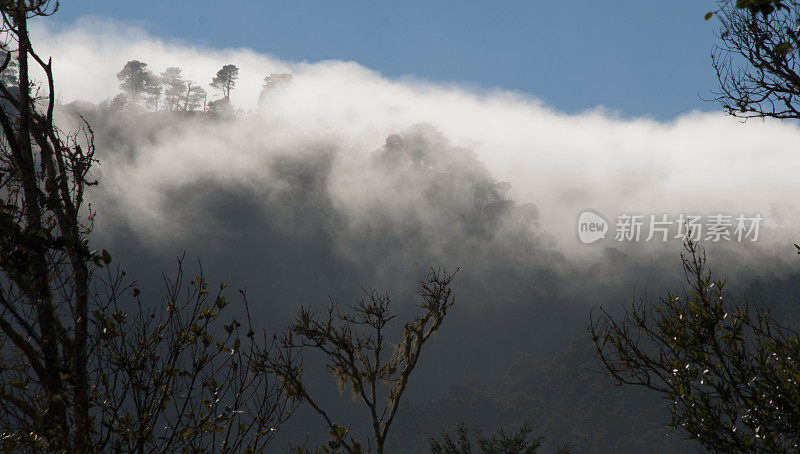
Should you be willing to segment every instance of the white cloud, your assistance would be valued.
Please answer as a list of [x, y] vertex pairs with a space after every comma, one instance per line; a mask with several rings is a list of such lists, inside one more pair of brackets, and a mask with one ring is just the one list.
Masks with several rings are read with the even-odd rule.
[[[540, 207], [543, 227], [552, 232], [562, 245], [576, 245], [574, 251], [588, 251], [579, 247], [574, 224], [579, 213], [588, 208], [612, 218], [620, 213], [762, 213], [768, 224], [794, 235], [800, 222], [797, 206], [800, 129], [790, 122], [754, 121], [743, 124], [720, 113], [688, 113], [670, 122], [619, 118], [598, 109], [570, 116], [546, 107], [532, 96], [500, 90], [481, 92], [407, 78], [392, 80], [353, 62], [327, 61], [312, 63], [285, 62], [245, 49], [210, 49], [160, 40], [132, 27], [90, 18], [55, 31], [37, 23], [33, 36], [40, 54], [54, 56], [57, 89], [63, 101], [80, 99], [98, 102], [117, 93], [116, 72], [130, 59], [140, 59], [158, 73], [168, 66], [180, 66], [187, 78], [207, 83], [222, 64], [233, 63], [241, 68], [240, 80], [231, 100], [245, 109], [255, 109], [263, 77], [272, 72], [294, 72], [295, 84], [281, 99], [274, 100], [263, 117], [252, 115], [212, 128], [185, 128], [141, 147], [142, 158], [130, 163], [108, 162], [100, 169], [107, 183], [112, 180], [118, 197], [148, 216], [131, 216], [131, 222], [145, 224], [163, 218], [157, 203], [141, 207], [136, 200], [157, 200], [164, 189], [207, 178], [245, 180], [249, 186], [270, 185], [262, 171], [272, 156], [322, 140], [341, 148], [339, 167], [350, 178], [358, 178], [358, 161], [383, 144], [386, 135], [416, 123], [431, 122], [456, 144], [471, 146], [497, 179], [512, 182], [512, 197], [520, 203], [534, 202]], [[346, 200], [348, 194], [332, 194]]]

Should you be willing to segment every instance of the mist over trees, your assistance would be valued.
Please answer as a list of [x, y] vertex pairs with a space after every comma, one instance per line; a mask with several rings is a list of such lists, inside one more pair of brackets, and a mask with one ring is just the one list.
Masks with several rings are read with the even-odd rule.
[[[455, 146], [431, 124], [419, 124], [387, 136], [381, 146], [371, 149], [356, 164], [358, 173], [340, 163], [347, 162], [344, 149], [335, 142], [313, 140], [290, 147], [254, 145], [265, 160], [254, 169], [268, 183], [259, 189], [210, 180], [202, 185], [178, 186], [167, 191], [165, 210], [190, 238], [217, 238], [226, 249], [241, 251], [236, 260], [248, 264], [236, 277], [253, 292], [267, 292], [274, 304], [251, 305], [253, 320], [275, 320], [272, 330], [283, 329], [281, 321], [293, 317], [298, 300], [324, 314], [327, 293], [338, 300], [358, 301], [359, 294], [350, 292], [367, 282], [379, 288], [397, 289], [396, 282], [415, 282], [426, 263], [467, 264], [457, 279], [456, 295], [464, 295], [444, 330], [422, 360], [387, 440], [387, 452], [417, 452], [428, 449], [426, 434], [452, 427], [460, 417], [489, 434], [499, 423], [511, 429], [530, 417], [552, 442], [578, 441], [601, 450], [604, 442], [630, 437], [629, 452], [636, 452], [664, 435], [654, 428], [625, 434], [611, 429], [616, 425], [644, 427], [657, 413], [638, 403], [634, 396], [607, 392], [596, 378], [585, 378], [567, 395], [575, 376], [585, 377], [590, 355], [569, 362], [559, 379], [549, 377], [561, 362], [547, 360], [583, 331], [586, 304], [565, 296], [570, 275], [593, 280], [559, 254], [548, 234], [540, 229], [537, 206], [515, 202], [509, 184], [496, 180], [470, 148]], [[88, 112], [88, 118], [106, 139], [98, 143], [109, 153], [133, 153], [139, 135], [158, 141], [184, 140], [181, 130], [214, 130], [217, 121], [211, 118], [186, 118], [167, 123], [136, 114], [139, 132], [126, 138], [129, 111], [110, 115]], [[308, 367], [306, 374], [325, 401], [326, 410], [352, 418], [348, 435], [363, 441], [369, 437], [370, 421], [362, 421], [364, 409], [347, 404], [349, 392], [341, 399], [324, 372]], [[330, 428], [309, 429], [320, 417], [300, 411], [279, 430], [279, 444], [298, 444], [306, 438], [323, 442]], [[202, 255], [207, 263], [230, 263], [226, 252], [206, 247]], [[624, 262], [608, 262], [597, 267], [617, 266], [621, 273], [655, 273], [639, 266], [626, 272]], [[607, 407], [621, 400], [632, 406], [609, 417]], [[526, 359], [519, 357], [514, 380], [509, 380], [514, 355], [528, 352]], [[619, 290], [595, 288], [596, 294], [616, 299]], [[398, 319], [413, 316], [399, 297]], [[419, 395], [427, 385], [440, 388], [427, 398]], [[543, 402], [539, 398], [557, 384], [559, 391]], [[119, 217], [110, 205], [103, 203], [103, 212], [114, 218]], [[508, 355], [496, 352], [497, 343], [511, 346]], [[570, 415], [576, 404], [583, 414], [578, 422]], [[509, 398], [519, 392], [531, 398]], [[570, 328], [570, 318], [581, 320]], [[253, 126], [266, 134], [260, 122]], [[473, 380], [492, 384], [484, 388]], [[664, 446], [674, 448], [679, 439]], [[535, 304], [546, 299], [554, 304]]]
[[212, 101], [209, 105], [210, 110], [217, 113], [222, 112], [231, 108], [230, 103], [230, 95], [235, 86], [238, 79], [239, 68], [231, 64], [227, 64], [218, 71], [210, 84], [211, 87], [219, 91], [222, 95], [222, 99]]
[[187, 91], [187, 83], [181, 76], [181, 69], [177, 67], [169, 67], [159, 75], [159, 80], [164, 88], [164, 108], [167, 110], [178, 110], [182, 104], [185, 106], [185, 103], [180, 103], [184, 99]]
[[[157, 76], [148, 68], [148, 64], [137, 60], [132, 60], [127, 62], [117, 75], [122, 93], [107, 102], [110, 107], [121, 110], [134, 109], [149, 111], [188, 112], [207, 112], [220, 113], [232, 111], [233, 107], [230, 103], [230, 93], [235, 88], [238, 78], [239, 68], [231, 64], [223, 66], [213, 78], [209, 86], [219, 92], [222, 98], [208, 102], [208, 91], [194, 80], [185, 80], [182, 75], [182, 69], [178, 67], [168, 67]], [[286, 86], [291, 83], [291, 74], [279, 74], [284, 78], [276, 82], [277, 86]]]
[[[230, 94], [236, 87], [239, 76], [239, 68], [232, 64], [225, 65], [217, 71], [208, 86], [216, 91], [222, 97], [209, 101], [207, 90], [196, 81], [184, 79], [181, 68], [176, 66], [168, 67], [157, 75], [150, 70], [147, 63], [136, 60], [129, 60], [117, 74], [122, 93], [107, 102], [110, 107], [120, 110], [131, 109], [149, 111], [188, 112], [211, 112], [216, 114], [235, 111], [235, 106], [231, 105]], [[258, 98], [259, 105], [265, 105], [285, 91], [294, 83], [293, 75], [288, 73], [271, 73], [265, 77]], [[12, 60], [3, 77], [9, 77], [12, 82], [15, 64]]]
[[269, 98], [286, 90], [293, 82], [293, 75], [285, 73], [272, 73], [264, 78], [262, 89], [259, 96], [259, 105], [264, 105], [264, 103], [268, 102]]
[[[489, 434], [495, 426], [519, 427], [525, 419], [533, 419], [551, 443], [572, 442], [586, 451], [601, 452], [612, 442], [627, 452], [682, 450], [681, 435], [666, 436], [668, 429], [663, 418], [669, 410], [660, 399], [648, 399], [646, 394], [605, 388], [601, 379], [587, 372], [593, 365], [589, 339], [581, 335], [586, 315], [586, 299], [569, 296], [582, 293], [581, 282], [592, 282], [594, 301], [615, 302], [629, 290], [606, 283], [603, 288], [598, 277], [612, 267], [621, 276], [636, 276], [661, 289], [668, 287], [658, 264], [643, 266], [610, 252], [593, 267], [582, 268], [566, 260], [539, 223], [541, 214], [535, 205], [516, 203], [511, 185], [495, 179], [471, 148], [455, 146], [432, 124], [420, 124], [386, 135], [382, 145], [369, 150], [350, 168], [343, 147], [336, 142], [312, 138], [291, 146], [253, 144], [265, 161], [254, 169], [267, 182], [258, 189], [219, 180], [167, 189], [165, 210], [190, 238], [221, 238], [227, 249], [246, 251], [238, 259], [249, 265], [236, 277], [249, 286], [256, 285], [287, 305], [252, 306], [255, 319], [285, 319], [294, 315], [297, 298], [323, 312], [325, 295], [358, 300], [344, 288], [370, 282], [381, 288], [392, 288], [392, 282], [414, 282], [424, 263], [465, 264], [457, 288], [469, 318], [453, 313], [451, 339], [442, 334], [431, 347], [448, 352], [447, 358], [430, 351], [437, 365], [420, 364], [417, 387], [440, 383], [440, 390], [426, 397], [413, 383], [386, 442], [390, 452], [417, 452], [428, 449], [426, 434], [436, 434], [462, 418]], [[168, 149], [198, 128], [214, 131], [218, 121], [210, 117], [178, 119], [168, 124], [140, 113], [122, 112], [108, 116], [101, 111], [87, 116], [105, 136], [106, 153], [130, 149], [133, 157], [138, 139], [119, 130], [135, 116], [141, 135]], [[281, 444], [302, 442], [307, 436], [322, 443], [329, 428], [309, 429], [304, 421], [318, 421], [302, 409], [278, 433]], [[334, 412], [358, 415], [363, 410], [341, 401], [335, 386], [325, 390], [325, 371], [307, 372]], [[356, 416], [347, 433], [358, 440], [367, 440], [370, 424]], [[225, 252], [205, 249], [202, 257], [228, 264]], [[308, 274], [323, 276], [321, 282], [308, 285]], [[510, 345], [508, 355], [498, 353], [495, 345]], [[268, 135], [262, 123], [254, 121], [253, 129]], [[104, 211], [115, 217], [113, 209], [104, 204]], [[399, 305], [402, 318], [411, 315]]]
[[122, 70], [116, 75], [120, 82], [120, 87], [128, 98], [132, 105], [138, 107], [144, 96], [149, 96], [144, 100], [146, 106], [153, 106], [156, 111], [158, 107], [158, 102], [161, 92], [161, 86], [159, 81], [153, 73], [147, 68], [148, 64], [135, 60], [126, 63]]
[[[391, 127], [366, 144], [342, 139], [331, 131], [293, 133], [277, 107], [263, 115], [231, 106], [231, 92], [257, 94], [261, 106], [279, 106], [280, 97], [303, 86], [292, 74], [270, 73], [260, 86], [238, 86], [238, 66], [227, 64], [205, 85], [188, 79], [178, 65], [155, 69], [132, 59], [118, 73], [121, 95], [97, 104], [77, 101], [64, 106], [49, 94], [52, 112], [20, 99], [20, 66], [9, 51], [0, 78], [3, 90], [2, 114], [11, 120], [0, 144], [6, 148], [4, 228], [0, 229], [3, 295], [15, 297], [0, 315], [6, 337], [0, 336], [1, 443], [8, 449], [59, 448], [62, 444], [101, 450], [171, 452], [182, 449], [279, 452], [290, 446], [301, 452], [495, 453], [568, 452], [568, 444], [577, 452], [690, 452], [702, 446], [733, 451], [796, 448], [796, 335], [800, 275], [751, 274], [725, 288], [769, 301], [781, 324], [764, 311], [731, 306], [722, 286], [701, 271], [692, 275], [690, 298], [669, 296], [662, 305], [614, 306], [635, 281], [666, 292], [681, 277], [678, 256], [654, 253], [639, 261], [612, 245], [583, 261], [568, 259], [552, 234], [540, 224], [550, 213], [492, 171], [475, 150], [428, 122]], [[27, 403], [46, 406], [60, 403], [25, 345], [38, 349], [42, 332], [59, 346], [51, 378], [67, 388], [66, 411], [81, 417], [51, 418], [52, 412], [30, 412]], [[42, 262], [53, 269], [47, 277], [66, 335], [38, 328], [37, 294], [23, 291], [43, 275], [28, 268]], [[63, 182], [91, 202], [90, 220], [62, 219]], [[51, 224], [32, 229], [24, 212], [28, 200], [38, 200]], [[415, 297], [415, 283], [431, 264], [461, 269], [455, 281], [450, 274], [429, 274]], [[27, 146], [35, 169], [16, 172], [15, 148]], [[94, 388], [89, 404], [97, 431], [85, 417], [79, 384]], [[93, 284], [84, 309], [77, 308], [75, 287]], [[72, 350], [72, 340], [87, 322], [88, 347]], [[83, 134], [46, 129], [51, 115]], [[620, 382], [640, 384], [642, 388], [608, 387], [598, 369]], [[66, 167], [47, 158], [47, 142], [69, 161]], [[607, 308], [590, 322], [591, 337], [584, 331], [589, 306]], [[83, 357], [90, 358], [91, 379], [81, 379]], [[627, 341], [637, 331], [653, 350]], [[30, 113], [31, 133], [19, 125], [22, 112]], [[12, 189], [26, 186], [41, 194], [29, 198]], [[183, 178], [183, 168], [198, 169], [199, 178]], [[209, 275], [233, 280], [230, 286], [215, 283]], [[36, 255], [36, 260], [18, 260], [18, 253]], [[331, 301], [355, 301], [355, 306], [335, 305]], [[203, 268], [185, 265], [202, 257]], [[704, 269], [690, 260], [688, 271]], [[221, 98], [209, 101], [208, 88]]]
[[[247, 306], [238, 312], [247, 324], [233, 318], [223, 321], [223, 312], [229, 305], [222, 283], [213, 292], [202, 271], [187, 283], [180, 262], [174, 279], [166, 277], [165, 301], [143, 304], [139, 284], [127, 281], [124, 271], [111, 268], [112, 256], [107, 250], [88, 252], [94, 212], [82, 206], [86, 189], [97, 184], [88, 177], [95, 158], [94, 130], [84, 120], [83, 134], [66, 134], [66, 143], [51, 122], [55, 103], [49, 64], [43, 63], [28, 45], [25, 14], [46, 15], [19, 2], [11, 10], [19, 51], [19, 86], [30, 87], [26, 63], [32, 55], [49, 76], [49, 110], [42, 115], [26, 90], [20, 90], [18, 100], [3, 86], [3, 97], [18, 107], [20, 131], [14, 135], [15, 110], [1, 111], [10, 166], [7, 197], [8, 225], [4, 230], [4, 268], [12, 300], [3, 300], [3, 374], [3, 445], [5, 449], [91, 452], [95, 450], [166, 452], [182, 450], [260, 452], [294, 410], [293, 399], [304, 386], [292, 363], [268, 362], [272, 346], [255, 332]], [[399, 351], [381, 361], [381, 353], [390, 346], [383, 339], [383, 327], [395, 316], [381, 311], [389, 300], [378, 297], [360, 313], [365, 319], [344, 317], [340, 320], [358, 325], [373, 320], [376, 337], [356, 338], [341, 347], [340, 357], [373, 343], [376, 364], [361, 371], [353, 357], [348, 381], [358, 389], [362, 379], [371, 383], [369, 403], [378, 428], [373, 441], [381, 453], [423, 344], [436, 333], [453, 301], [449, 287], [452, 275], [432, 273], [420, 288], [422, 314], [405, 325]], [[174, 66], [156, 77], [143, 62], [132, 60], [117, 74], [123, 94], [100, 110], [126, 107], [132, 116], [141, 118], [160, 110], [174, 110], [185, 83]], [[514, 205], [502, 199], [510, 187], [482, 173], [444, 184], [462, 184], [481, 179], [473, 200], [464, 200], [484, 226], [468, 235], [487, 236], [496, 227], [492, 219], [508, 211], [491, 207]], [[426, 173], [425, 180], [436, 178], [458, 163], [447, 161], [448, 155], [408, 153], [400, 136], [392, 136], [374, 167], [408, 168]], [[390, 383], [386, 410], [378, 418], [375, 390], [384, 380]], [[325, 332], [337, 343], [351, 330], [331, 327]], [[42, 154], [43, 175], [34, 172], [34, 149]], [[292, 353], [291, 334], [274, 348]], [[292, 332], [299, 330], [315, 342], [319, 336], [298, 324]], [[236, 79], [230, 73], [224, 93], [227, 101]], [[89, 212], [89, 224], [81, 224], [77, 214]], [[17, 183], [15, 167], [23, 168]], [[74, 331], [74, 340], [61, 330]], [[426, 133], [439, 140], [434, 129]], [[16, 187], [25, 189], [21, 199]]]

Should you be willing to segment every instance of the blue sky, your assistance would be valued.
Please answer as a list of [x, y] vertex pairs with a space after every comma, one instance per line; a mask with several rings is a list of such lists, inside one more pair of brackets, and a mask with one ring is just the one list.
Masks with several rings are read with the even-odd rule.
[[557, 2], [533, 1], [337, 1], [311, 0], [280, 1], [142, 0], [135, 2], [99, 0], [62, 1], [61, 9], [52, 20], [66, 25], [87, 14], [140, 26], [154, 36], [217, 48], [246, 47], [292, 61], [335, 59], [356, 61], [389, 77], [409, 75], [441, 83], [456, 83], [480, 89], [497, 87], [532, 94], [555, 108], [567, 112], [577, 112], [601, 105], [626, 117], [645, 115], [664, 120], [692, 110], [718, 110], [717, 104], [700, 99], [710, 97], [716, 81], [708, 58], [714, 43], [714, 23], [703, 21], [703, 14], [715, 6], [712, 1], [683, 0], [668, 2], [633, 0], [610, 2], [588, 1]]

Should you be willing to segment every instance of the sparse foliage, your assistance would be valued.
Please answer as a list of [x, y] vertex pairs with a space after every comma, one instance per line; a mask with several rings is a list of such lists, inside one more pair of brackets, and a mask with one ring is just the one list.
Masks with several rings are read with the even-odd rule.
[[712, 64], [717, 74], [719, 89], [715, 97], [730, 115], [743, 118], [758, 117], [789, 118], [800, 119], [800, 75], [798, 71], [800, 44], [800, 29], [798, 19], [800, 12], [800, 2], [793, 0], [776, 1], [772, 0], [749, 0], [751, 1], [724, 2], [716, 13], [708, 13], [707, 18], [716, 15], [720, 21], [719, 42], [712, 54]]
[[[98, 451], [129, 452], [177, 452], [189, 448], [197, 452], [258, 452], [272, 439], [278, 428], [293, 411], [295, 406], [282, 397], [279, 382], [267, 372], [262, 359], [269, 354], [268, 343], [255, 333], [247, 310], [245, 323], [223, 316], [231, 303], [224, 294], [224, 283], [213, 292], [202, 272], [186, 285], [180, 262], [177, 274], [171, 279], [165, 277], [166, 300], [155, 308], [148, 308], [139, 301], [130, 309], [130, 301], [119, 292], [106, 294], [93, 312], [92, 320], [96, 331], [94, 348], [104, 353], [93, 357], [97, 408], [96, 412], [102, 424], [94, 444]], [[112, 280], [106, 289], [122, 289], [122, 276], [109, 273]], [[131, 289], [135, 295], [138, 287], [132, 285]]]
[[334, 424], [329, 433], [331, 437], [329, 441], [319, 446], [312, 447], [308, 447], [304, 445], [300, 446], [290, 446], [289, 453], [304, 454], [368, 454], [369, 451], [364, 451], [360, 442], [356, 441], [352, 439], [348, 440], [348, 436], [349, 430], [345, 427]]
[[185, 95], [183, 99], [183, 110], [189, 112], [194, 111], [202, 107], [203, 112], [206, 108], [207, 94], [206, 90], [192, 81], [187, 81], [185, 89], [186, 87]]
[[[463, 421], [459, 421], [456, 426], [456, 435], [453, 439], [447, 431], [442, 431], [440, 435], [441, 439], [429, 438], [429, 444], [432, 454], [471, 454], [475, 452], [479, 454], [533, 454], [537, 453], [547, 438], [542, 435], [533, 436], [534, 424], [530, 421], [525, 421], [518, 430], [508, 432], [502, 427], [487, 437], [477, 430], [473, 430]], [[571, 452], [571, 448], [567, 444], [557, 448], [556, 454], [567, 454]], [[477, 447], [477, 452], [472, 448]]]
[[765, 452], [795, 452], [800, 447], [800, 340], [797, 333], [773, 320], [766, 308], [734, 303], [724, 289], [725, 281], [714, 281], [707, 266], [705, 253], [695, 243], [687, 242], [682, 256], [688, 289], [683, 295], [669, 294], [658, 302], [634, 301], [619, 319], [603, 309], [590, 321], [589, 330], [602, 364], [601, 370], [620, 384], [643, 386], [660, 394], [671, 403], [671, 427], [679, 429], [712, 451], [736, 453]]
[[167, 110], [179, 110], [183, 105], [182, 101], [186, 92], [186, 81], [184, 81], [181, 75], [181, 69], [177, 67], [169, 67], [159, 75], [161, 84], [164, 88], [165, 104], [164, 108]]
[[[326, 367], [341, 389], [350, 388], [354, 397], [367, 407], [371, 419], [372, 441], [378, 454], [384, 453], [388, 432], [397, 412], [401, 398], [407, 387], [409, 378], [420, 357], [423, 345], [439, 330], [448, 311], [454, 303], [451, 286], [454, 275], [442, 270], [428, 272], [418, 291], [421, 313], [403, 327], [401, 343], [392, 346], [387, 339], [391, 321], [396, 317], [390, 310], [391, 298], [372, 290], [366, 292], [367, 298], [352, 306], [350, 312], [341, 312], [333, 302], [324, 315], [319, 315], [307, 308], [302, 308], [294, 322], [288, 327], [280, 338], [280, 347], [271, 358], [271, 367], [282, 381], [290, 399], [308, 404], [322, 417], [330, 430], [340, 434], [341, 428], [313, 396], [303, 375], [302, 352], [317, 351], [326, 359]], [[345, 440], [345, 433], [339, 437], [338, 449], [351, 454], [359, 452], [362, 447], [353, 439]]]
[[[0, 447], [3, 451], [92, 452], [255, 452], [270, 440], [275, 430], [293, 409], [261, 360], [269, 354], [268, 344], [260, 342], [250, 328], [242, 338], [239, 322], [223, 323], [222, 311], [228, 304], [221, 290], [212, 297], [202, 273], [184, 293], [182, 273], [168, 283], [167, 302], [156, 310], [138, 301], [139, 288], [127, 284], [123, 272], [109, 268], [112, 258], [107, 250], [90, 250], [90, 238], [95, 214], [85, 203], [86, 190], [95, 183], [89, 173], [95, 161], [93, 133], [88, 123], [77, 133], [64, 133], [53, 125], [55, 94], [51, 64], [38, 56], [28, 40], [28, 18], [52, 13], [48, 2], [1, 1], [3, 33], [11, 37], [0, 48], [5, 56], [0, 73], [9, 67], [12, 54], [17, 57], [16, 91], [0, 80], [0, 276]], [[32, 96], [29, 62], [31, 57], [45, 75], [46, 96], [39, 98]], [[127, 66], [132, 91], [148, 86], [141, 82], [142, 65]]]

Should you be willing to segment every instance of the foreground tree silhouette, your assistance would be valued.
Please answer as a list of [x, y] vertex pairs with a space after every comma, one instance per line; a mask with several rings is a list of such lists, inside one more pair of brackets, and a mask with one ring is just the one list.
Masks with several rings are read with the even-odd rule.
[[322, 317], [307, 308], [301, 309], [296, 319], [285, 331], [280, 339], [280, 347], [271, 358], [271, 366], [284, 385], [289, 398], [309, 405], [323, 418], [334, 438], [327, 448], [354, 454], [364, 452], [364, 445], [351, 438], [347, 439], [348, 430], [335, 423], [336, 419], [320, 406], [307, 387], [303, 374], [302, 353], [309, 350], [319, 352], [325, 357], [327, 370], [336, 380], [341, 390], [350, 386], [354, 397], [367, 407], [371, 419], [372, 441], [378, 454], [384, 453], [388, 432], [397, 412], [400, 400], [407, 387], [409, 378], [419, 359], [423, 345], [440, 329], [448, 310], [455, 304], [450, 285], [455, 275], [442, 270], [428, 273], [418, 289], [420, 314], [403, 326], [401, 343], [391, 345], [387, 339], [391, 321], [396, 317], [390, 312], [391, 300], [386, 294], [380, 294], [372, 290], [366, 292], [367, 298], [352, 306], [350, 312], [340, 312], [333, 302]]
[[603, 309], [590, 321], [589, 330], [604, 372], [620, 384], [643, 386], [660, 394], [672, 404], [670, 427], [681, 429], [704, 446], [716, 452], [744, 453], [755, 452], [794, 452], [800, 448], [800, 338], [796, 332], [778, 324], [765, 308], [733, 303], [724, 290], [725, 281], [713, 281], [704, 253], [696, 243], [687, 242], [682, 256], [688, 289], [683, 295], [669, 294], [658, 303], [633, 302], [619, 319]]
[[[179, 263], [177, 276], [168, 280], [165, 302], [151, 309], [139, 302], [136, 284], [126, 284], [124, 273], [110, 268], [111, 254], [89, 250], [94, 212], [85, 205], [85, 189], [95, 184], [89, 173], [95, 160], [92, 130], [87, 123], [79, 133], [65, 134], [53, 125], [55, 94], [52, 67], [35, 53], [28, 39], [28, 18], [53, 14], [59, 4], [46, 1], [0, 1], [3, 41], [0, 74], [10, 67], [12, 55], [17, 55], [16, 87], [7, 86], [8, 78], [0, 80], [0, 297], [0, 447], [3, 451], [94, 452], [258, 451], [293, 409], [261, 360], [270, 351], [249, 328], [246, 336], [240, 336], [242, 323], [221, 317], [228, 303], [221, 289], [212, 293], [202, 273], [186, 286]], [[44, 99], [31, 96], [34, 85], [29, 76], [29, 58], [45, 73]]]
[[800, 76], [799, 69], [800, 32], [797, 21], [800, 11], [800, 2], [793, 0], [741, 0], [734, 2], [725, 0], [716, 12], [706, 14], [707, 20], [716, 14], [721, 26], [718, 34], [719, 42], [712, 54], [712, 63], [717, 75], [720, 90], [714, 96], [729, 114], [741, 118], [759, 117], [788, 118], [800, 118]]

